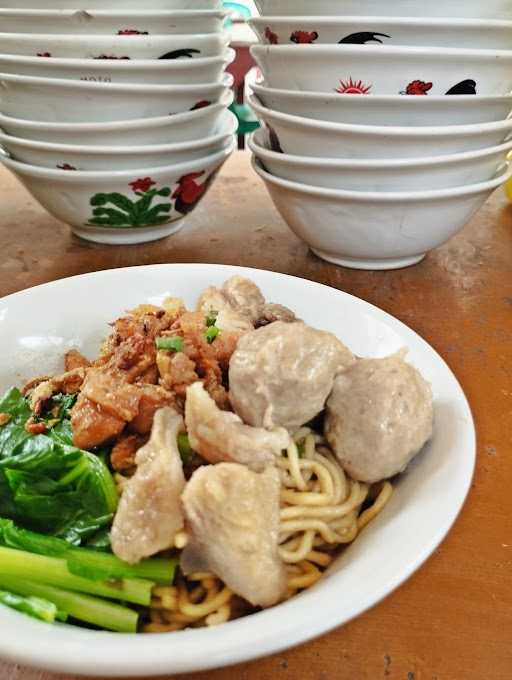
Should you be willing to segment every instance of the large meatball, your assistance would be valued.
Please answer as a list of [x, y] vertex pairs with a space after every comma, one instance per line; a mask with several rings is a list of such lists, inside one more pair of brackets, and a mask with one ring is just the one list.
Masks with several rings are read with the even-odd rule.
[[433, 427], [433, 401], [431, 388], [416, 369], [407, 363], [398, 354], [384, 359], [368, 359], [360, 360], [341, 375], [336, 378], [331, 396], [328, 400], [325, 427], [326, 437], [345, 470], [356, 480], [373, 483], [402, 472], [431, 436]]
[[312, 328], [301, 322], [288, 323], [277, 321], [245, 335], [239, 340], [237, 348], [231, 358], [229, 371], [230, 399], [234, 410], [246, 423], [258, 427], [285, 427], [292, 431], [309, 421], [324, 409], [325, 402], [332, 388], [334, 376], [355, 361], [353, 354], [332, 334]]

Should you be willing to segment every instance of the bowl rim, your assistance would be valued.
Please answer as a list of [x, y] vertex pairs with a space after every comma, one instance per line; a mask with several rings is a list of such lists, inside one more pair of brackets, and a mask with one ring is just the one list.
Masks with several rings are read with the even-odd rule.
[[7, 83], [42, 87], [46, 89], [56, 89], [64, 91], [76, 89], [80, 91], [101, 91], [117, 93], [192, 93], [198, 91], [214, 91], [220, 88], [230, 88], [234, 81], [234, 76], [229, 73], [224, 73], [221, 80], [214, 82], [199, 83], [182, 85], [115, 83], [96, 82], [43, 77], [5, 74], [0, 71], [0, 91], [6, 82]]
[[169, 10], [105, 10], [93, 9], [89, 10], [63, 9], [10, 8], [0, 8], [0, 19], [2, 16], [11, 17], [27, 17], [69, 18], [73, 18], [78, 14], [87, 15], [93, 18], [138, 18], [142, 19], [148, 17], [153, 19], [162, 18], [204, 18], [215, 17], [224, 18], [229, 15], [229, 11], [220, 9], [191, 9], [187, 10], [183, 9]]
[[221, 141], [234, 135], [238, 126], [238, 121], [235, 115], [227, 109], [222, 124], [225, 129], [220, 132], [190, 141], [163, 144], [143, 145], [124, 145], [112, 146], [84, 145], [46, 142], [21, 138], [5, 133], [0, 129], [0, 142], [16, 144], [21, 147], [43, 151], [82, 154], [95, 154], [99, 156], [107, 156], [142, 155], [146, 153], [169, 153], [178, 151], [199, 149]]
[[348, 134], [353, 133], [377, 137], [385, 136], [398, 138], [403, 137], [416, 137], [422, 139], [449, 136], [460, 136], [504, 130], [512, 130], [512, 118], [493, 122], [443, 126], [393, 126], [363, 125], [322, 121], [280, 112], [263, 106], [253, 94], [248, 99], [250, 105], [256, 113], [262, 116], [279, 120], [292, 126], [300, 126], [304, 128]]
[[[127, 71], [144, 67], [160, 71], [189, 70], [198, 69], [216, 63], [233, 63], [237, 53], [231, 47], [227, 47], [224, 53], [212, 56], [191, 59], [161, 60], [138, 59], [122, 60], [115, 60], [115, 71]], [[92, 68], [97, 71], [106, 70], [112, 70], [113, 66], [111, 60], [94, 60], [86, 58], [67, 58], [51, 57], [42, 61], [40, 57], [27, 55], [15, 55], [0, 53], [0, 73], [3, 64], [8, 63], [28, 65], [41, 64], [42, 68], [48, 63], [53, 67]]]
[[70, 33], [64, 34], [52, 33], [54, 34], [34, 33], [10, 32], [0, 32], [0, 40], [8, 38], [19, 40], [45, 42], [59, 41], [64, 42], [68, 41], [76, 43], [86, 42], [88, 41], [92, 44], [101, 44], [109, 40], [123, 43], [130, 47], [137, 43], [142, 44], [144, 43], [180, 40], [201, 40], [208, 39], [213, 40], [219, 38], [227, 40], [226, 31], [220, 31], [211, 33], [171, 34], [125, 35], [127, 36], [104, 34], [76, 34]]
[[34, 121], [10, 116], [0, 113], [0, 126], [7, 121], [26, 129], [42, 129], [46, 131], [79, 132], [92, 132], [129, 130], [133, 128], [147, 128], [156, 127], [162, 124], [172, 125], [209, 116], [219, 112], [231, 105], [234, 99], [234, 92], [228, 88], [221, 96], [220, 100], [200, 109], [175, 114], [171, 116], [167, 115], [149, 118], [125, 119], [107, 122], [74, 123]]
[[[382, 103], [395, 103], [400, 102], [400, 106], [421, 107], [429, 107], [439, 103], [456, 104], [461, 103], [466, 106], [472, 103], [476, 105], [481, 102], [488, 103], [497, 103], [509, 99], [512, 110], [512, 93], [501, 95], [457, 95], [457, 97], [450, 97], [446, 95], [430, 95], [426, 97], [418, 97], [395, 94], [386, 95], [378, 94], [364, 97], [365, 106], [368, 101], [373, 104]], [[316, 99], [321, 100], [326, 99], [330, 101], [353, 101], [357, 98], [353, 94], [312, 91], [304, 91], [281, 88], [273, 88], [261, 82], [249, 85], [256, 92], [260, 91], [271, 96], [281, 96], [293, 98]]]
[[502, 172], [490, 180], [469, 185], [444, 189], [421, 191], [393, 192], [364, 192], [352, 190], [341, 190], [329, 189], [301, 183], [276, 177], [262, 168], [260, 161], [253, 156], [251, 162], [253, 169], [266, 183], [270, 183], [291, 191], [317, 198], [327, 198], [365, 202], [389, 203], [412, 202], [423, 200], [431, 200], [457, 198], [494, 190], [512, 177], [512, 162], [504, 161], [503, 165], [498, 168], [497, 173], [503, 167]]
[[512, 50], [476, 49], [451, 47], [447, 48], [430, 46], [430, 47], [383, 45], [317, 44], [307, 45], [304, 51], [304, 45], [289, 44], [283, 45], [270, 45], [254, 44], [250, 49], [252, 56], [275, 53], [290, 56], [306, 55], [306, 57], [315, 52], [321, 55], [331, 56], [337, 52], [342, 55], [355, 57], [363, 55], [384, 57], [388, 62], [392, 57], [409, 56], [426, 56], [437, 59], [451, 57], [457, 60], [462, 60], [478, 58], [484, 61], [496, 62], [497, 60], [512, 61]]
[[345, 16], [329, 15], [265, 15], [250, 18], [247, 23], [252, 26], [273, 23], [278, 25], [285, 24], [306, 23], [317, 24], [326, 23], [343, 25], [349, 23], [378, 23], [386, 25], [395, 25], [412, 26], [419, 25], [434, 28], [447, 26], [459, 28], [497, 28], [512, 29], [512, 21], [496, 19], [486, 19], [447, 17], [412, 17], [400, 16], [394, 17], [386, 15], [349, 15]]
[[236, 138], [227, 147], [212, 154], [189, 161], [162, 166], [137, 168], [126, 170], [92, 171], [75, 171], [71, 172], [64, 170], [45, 168], [17, 161], [7, 157], [0, 151], [0, 162], [13, 171], [25, 177], [40, 179], [62, 180], [70, 184], [80, 184], [81, 180], [85, 182], [93, 180], [120, 180], [129, 179], [138, 174], [156, 175], [158, 173], [172, 172], [178, 174], [185, 174], [189, 171], [191, 166], [202, 164], [212, 166], [229, 157], [236, 147]]
[[456, 164], [469, 160], [477, 159], [512, 150], [512, 140], [491, 147], [442, 156], [396, 159], [352, 159], [348, 158], [344, 159], [313, 157], [275, 152], [261, 145], [257, 138], [263, 133], [261, 128], [252, 132], [249, 137], [247, 143], [252, 152], [257, 156], [280, 162], [286, 165], [302, 165], [310, 167], [339, 169], [372, 169], [393, 168], [391, 169], [423, 168], [427, 169], [431, 166]]

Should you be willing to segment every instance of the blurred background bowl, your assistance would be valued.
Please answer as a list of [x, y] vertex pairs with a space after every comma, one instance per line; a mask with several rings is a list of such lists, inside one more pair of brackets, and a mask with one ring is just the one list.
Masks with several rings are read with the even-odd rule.
[[359, 97], [348, 94], [309, 92], [303, 92], [270, 88], [262, 84], [253, 83], [250, 87], [265, 107], [293, 115], [332, 122], [377, 125], [404, 125], [419, 126], [469, 124], [498, 121], [507, 118], [512, 110], [512, 95], [480, 96], [471, 95], [447, 96], [407, 97], [400, 95], [375, 95], [371, 97]]
[[[72, 226], [73, 232], [83, 238], [101, 243], [118, 244], [130, 244], [156, 240], [176, 232], [183, 224], [183, 218], [193, 210], [202, 199], [219, 169], [234, 149], [234, 144], [222, 151], [193, 161], [159, 168], [142, 168], [125, 171], [91, 172], [74, 172], [36, 167], [4, 157], [1, 161], [13, 172], [37, 201], [54, 217]], [[130, 208], [143, 198], [149, 199], [149, 193], [151, 198], [144, 214]]]
[[512, 51], [471, 50], [425, 47], [387, 47], [371, 45], [310, 45], [306, 47], [299, 45], [265, 46], [258, 45], [251, 48], [251, 53], [261, 69], [267, 86], [293, 90], [356, 94], [371, 94], [395, 95], [399, 94], [422, 95], [470, 94], [499, 95], [509, 94], [512, 88]]
[[[418, 0], [393, 0], [384, 4], [382, 0], [254, 0], [261, 15], [272, 15], [325, 16], [329, 15], [338, 16], [376, 16], [384, 14], [388, 16], [431, 17], [494, 19], [512, 20], [512, 6], [509, 0], [452, 0], [426, 3]], [[7, 0], [7, 2], [20, 2], [23, 0]]]
[[124, 170], [147, 167], [159, 167], [192, 161], [212, 154], [232, 145], [233, 137], [238, 125], [236, 117], [230, 111], [225, 111], [223, 119], [216, 134], [191, 141], [184, 141], [176, 143], [154, 145], [100, 146], [60, 144], [23, 139], [0, 133], [0, 144], [14, 160], [41, 167], [64, 169], [72, 171], [93, 171]]
[[270, 145], [266, 131], [261, 129], [253, 133], [248, 142], [249, 147], [261, 164], [262, 168], [276, 177], [296, 182], [330, 189], [380, 192], [407, 191], [423, 191], [457, 187], [488, 181], [494, 177], [498, 169], [504, 162], [508, 153], [512, 150], [512, 140], [501, 145], [480, 150], [439, 157], [402, 159], [404, 160], [347, 159], [317, 158], [279, 153], [270, 150]]
[[[215, 33], [222, 31], [227, 12], [216, 10], [191, 10], [157, 11], [144, 10], [130, 11], [109, 11], [101, 9], [85, 11], [49, 9], [0, 9], [0, 26], [2, 32], [36, 33], [47, 34], [103, 34], [114, 35], [119, 34], [144, 33], [164, 35], [171, 34]], [[98, 6], [104, 2], [97, 2]]]
[[0, 114], [0, 128], [9, 134], [20, 138], [66, 144], [117, 145], [136, 145], [174, 143], [198, 139], [204, 136], [209, 136], [218, 132], [225, 116], [225, 110], [233, 100], [233, 91], [227, 90], [219, 102], [197, 110], [180, 114], [129, 120], [122, 119], [111, 122], [85, 123], [66, 123], [33, 121], [16, 118]]
[[232, 75], [226, 74], [220, 83], [185, 85], [151, 85], [84, 82], [0, 74], [0, 112], [8, 116], [52, 122], [104, 122], [176, 114], [219, 101], [227, 89], [232, 86]]
[[263, 44], [380, 44], [395, 46], [429, 46], [480, 49], [505, 50], [511, 48], [512, 22], [495, 20], [431, 18], [424, 16], [419, 18], [379, 16], [371, 17], [323, 17], [319, 16], [305, 17], [296, 16], [278, 17], [267, 17], [250, 19], [249, 23]]
[[256, 160], [253, 168], [263, 180], [277, 209], [292, 231], [301, 239], [321, 258], [339, 265], [360, 269], [391, 269], [412, 265], [422, 260], [427, 251], [439, 246], [457, 233], [481, 206], [493, 191], [512, 175], [512, 169], [506, 164], [497, 177], [490, 181], [458, 188], [419, 192], [375, 193], [324, 189], [277, 178], [263, 170]]
[[44, 57], [102, 59], [171, 59], [216, 56], [223, 53], [228, 45], [228, 39], [224, 33], [179, 35], [76, 35], [0, 33], [0, 53]]
[[[49, 10], [59, 9], [64, 10], [74, 9], [82, 11], [87, 10], [96, 10], [100, 1], [102, 10], [113, 10], [120, 11], [141, 9], [141, 0], [75, 0], [37, 0], [2, 0], [2, 8]], [[148, 11], [191, 10], [203, 10], [222, 9], [223, 4], [222, 0], [144, 0], [144, 9]]]
[[409, 127], [377, 126], [330, 123], [277, 112], [264, 108], [252, 97], [250, 101], [252, 107], [272, 132], [272, 148], [276, 151], [281, 150], [286, 153], [316, 157], [388, 159], [440, 156], [494, 146], [504, 143], [512, 132], [512, 119], [489, 123], [465, 125]]
[[74, 58], [70, 59], [33, 57], [18, 55], [0, 55], [0, 73], [14, 74], [38, 77], [57, 78], [99, 82], [153, 84], [188, 84], [214, 82], [220, 80], [227, 65], [235, 59], [235, 51], [229, 48], [219, 56], [191, 59], [161, 60], [98, 60]]

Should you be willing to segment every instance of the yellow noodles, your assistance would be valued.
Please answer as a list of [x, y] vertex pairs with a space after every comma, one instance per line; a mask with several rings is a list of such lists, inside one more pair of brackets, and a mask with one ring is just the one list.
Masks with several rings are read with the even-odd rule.
[[[371, 488], [367, 485], [348, 478], [322, 437], [303, 427], [295, 435], [286, 455], [276, 461], [282, 481], [279, 549], [279, 553], [286, 565], [288, 577], [287, 599], [318, 582], [323, 572], [332, 562], [336, 548], [353, 541], [364, 527], [379, 514], [392, 495], [393, 487], [388, 481]], [[212, 574], [202, 572], [191, 575], [176, 587], [158, 587], [154, 589], [149, 622], [144, 628], [144, 632], [169, 632], [191, 627], [220, 625], [233, 617], [234, 593]], [[180, 532], [175, 541], [176, 547], [182, 549], [188, 542], [187, 532]], [[367, 509], [361, 510], [368, 497], [375, 499]], [[298, 445], [304, 453], [301, 458]]]

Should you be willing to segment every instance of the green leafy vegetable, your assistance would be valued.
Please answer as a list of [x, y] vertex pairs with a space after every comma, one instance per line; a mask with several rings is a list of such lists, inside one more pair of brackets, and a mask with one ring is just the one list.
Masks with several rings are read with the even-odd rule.
[[0, 603], [6, 606], [29, 615], [37, 619], [52, 623], [58, 618], [61, 620], [66, 620], [66, 615], [58, 612], [58, 608], [54, 603], [47, 600], [32, 596], [25, 597], [5, 590], [0, 590]]
[[183, 349], [183, 338], [176, 336], [169, 337], [167, 336], [163, 336], [156, 338], [155, 342], [157, 350], [164, 350], [176, 352], [181, 352]]
[[137, 632], [138, 616], [137, 612], [121, 605], [94, 597], [69, 591], [27, 579], [0, 574], [0, 587], [27, 597], [33, 596], [47, 600], [55, 604], [59, 610], [65, 611], [70, 616], [78, 620], [92, 624], [102, 628], [118, 632], [133, 633]]
[[25, 429], [25, 423], [32, 414], [27, 401], [16, 388], [11, 388], [0, 401], [0, 412], [9, 414], [11, 418], [7, 424], [0, 429], [0, 515], [14, 520], [25, 527], [61, 537], [73, 544], [79, 545], [109, 525], [117, 506], [118, 496], [115, 484], [109, 470], [101, 457], [74, 447], [68, 415], [73, 402], [66, 394], [53, 399], [58, 408], [57, 421], [46, 434], [31, 435]]
[[216, 338], [217, 338], [220, 333], [220, 329], [216, 326], [210, 326], [206, 332], [205, 335], [208, 344], [212, 344]]

